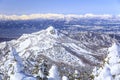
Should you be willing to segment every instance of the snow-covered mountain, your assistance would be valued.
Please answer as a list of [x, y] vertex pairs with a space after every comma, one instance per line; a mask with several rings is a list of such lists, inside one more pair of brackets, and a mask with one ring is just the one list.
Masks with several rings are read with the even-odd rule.
[[[105, 51], [105, 46], [96, 46], [99, 44], [103, 45], [102, 44], [106, 45], [106, 44], [103, 43], [108, 43], [107, 45], [111, 45], [110, 44], [111, 40], [108, 36], [98, 35], [83, 33], [80, 35], [81, 34], [76, 34], [73, 38], [73, 34], [72, 36], [68, 36], [65, 34], [61, 33], [57, 30], [52, 27], [50, 27], [45, 30], [40, 31], [35, 33], [29, 34], [25, 34], [18, 39], [19, 40], [14, 40], [8, 43], [12, 45], [23, 59], [27, 59], [31, 56], [37, 57], [39, 55], [43, 55], [49, 58], [54, 61], [59, 62], [59, 63], [62, 62], [66, 63], [70, 65], [76, 65], [77, 62], [77, 66], [82, 65], [80, 66], [85, 66], [85, 64], [94, 65], [95, 65], [96, 62], [99, 62], [100, 59], [99, 56], [103, 56], [103, 54], [106, 54]], [[78, 38], [80, 39], [76, 39], [75, 36]], [[109, 40], [105, 42], [104, 41], [104, 40]], [[101, 38], [102, 39], [97, 39], [97, 38]], [[104, 53], [103, 52], [104, 50]]]
[[[115, 38], [119, 39], [119, 37], [120, 31], [119, 33], [120, 27], [119, 29], [120, 24], [120, 20], [119, 16], [105, 15], [98, 15], [90, 14], [78, 15], [70, 14], [66, 15], [62, 14], [40, 14], [22, 15], [4, 15], [0, 14], [0, 42], [5, 41], [9, 41], [13, 39], [18, 39], [21, 35], [26, 34], [30, 34], [34, 32], [36, 32], [40, 30], [45, 29], [49, 26], [51, 25], [55, 27], [57, 29], [64, 30], [72, 32], [87, 31], [91, 32], [92, 31], [94, 32], [107, 33], [111, 35], [115, 34], [117, 37]], [[14, 34], [15, 33], [17, 34]]]
[[[110, 19], [114, 17], [113, 15], [106, 14], [102, 15], [88, 14], [80, 15], [70, 14], [66, 15], [62, 14], [53, 14], [49, 13], [47, 14], [37, 14], [23, 15], [8, 15], [0, 14], [0, 20], [24, 20], [37, 19], [55, 19], [53, 20], [60, 19], [64, 19], [69, 20], [83, 18], [97, 18], [106, 19]], [[119, 15], [115, 16], [118, 17], [119, 17]]]
[[41, 57], [43, 60], [43, 57], [47, 59], [55, 64], [59, 66], [62, 66], [62, 64], [68, 65], [73, 67], [74, 68], [79, 67], [92, 66], [90, 67], [98, 65], [104, 58], [108, 52], [108, 47], [112, 45], [110, 44], [114, 41], [109, 37], [109, 35], [95, 33], [89, 32], [83, 32], [74, 34], [70, 34], [66, 32], [63, 32], [54, 28], [54, 27], [51, 26], [46, 29], [30, 34], [26, 34], [22, 35], [19, 39], [6, 42], [0, 43], [0, 55], [1, 57], [0, 64], [2, 68], [4, 64], [8, 59], [7, 57], [11, 54], [8, 53], [14, 50], [11, 50], [11, 47], [13, 47], [20, 57], [22, 59], [23, 63], [23, 65], [28, 69], [25, 69], [25, 72], [31, 74], [34, 69], [34, 67], [40, 63], [41, 61]]

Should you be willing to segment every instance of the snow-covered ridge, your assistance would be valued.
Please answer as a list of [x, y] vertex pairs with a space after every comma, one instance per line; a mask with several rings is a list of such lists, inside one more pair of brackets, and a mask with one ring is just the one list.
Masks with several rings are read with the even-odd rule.
[[[52, 26], [51, 26], [46, 29], [30, 34], [26, 34], [22, 35], [19, 39], [15, 40], [9, 42], [16, 50], [22, 58], [29, 58], [30, 55], [36, 56], [40, 54], [44, 55], [48, 57], [54, 61], [59, 62], [59, 61], [62, 62], [69, 64], [75, 64], [77, 61], [79, 66], [80, 65], [84, 66], [84, 64], [88, 64], [93, 65], [100, 60], [98, 57], [105, 53], [104, 49], [105, 45], [110, 45], [111, 40], [112, 41], [110, 37], [106, 35], [107, 36], [94, 33], [82, 33], [69, 36], [67, 36], [71, 34], [67, 34], [63, 33], [56, 29]], [[2, 43], [0, 47], [4, 46]], [[92, 37], [93, 39], [89, 38]], [[108, 44], [105, 44], [106, 43]], [[100, 45], [97, 45], [98, 44]], [[97, 60], [94, 60], [95, 59]]]
[[[51, 26], [46, 29], [30, 34], [26, 34], [22, 35], [19, 39], [11, 41], [10, 40], [10, 44], [14, 47], [21, 57], [26, 59], [30, 57], [28, 56], [36, 56], [42, 54], [40, 55], [44, 55], [49, 58], [53, 60], [53, 61], [66, 63], [71, 65], [71, 62], [74, 66], [74, 64], [78, 63], [77, 65], [85, 66], [84, 65], [86, 64], [93, 65], [100, 60], [96, 57], [99, 57], [98, 54], [101, 56], [102, 53], [103, 55], [102, 49], [101, 51], [100, 45], [98, 49], [97, 50], [96, 46], [98, 46], [93, 44], [92, 43], [97, 41], [97, 43], [96, 44], [99, 42], [104, 45], [104, 39], [107, 40], [108, 43], [111, 42], [111, 41], [108, 36], [102, 36], [101, 34], [101, 39], [100, 36], [100, 34], [97, 38], [98, 35], [92, 36], [92, 33], [91, 36], [95, 39], [86, 40], [90, 37], [89, 36], [88, 34], [85, 35], [84, 36], [82, 32], [81, 34], [81, 36], [77, 36], [78, 35], [80, 35], [80, 34], [76, 34], [76, 36], [77, 37], [81, 38], [79, 39], [77, 39], [73, 37], [68, 36], [69, 34], [67, 35], [63, 33]], [[96, 51], [92, 50], [93, 48], [95, 45]], [[103, 49], [104, 53], [106, 52]], [[90, 45], [94, 45], [94, 46], [92, 46]], [[87, 45], [88, 47], [85, 46]], [[108, 45], [107, 43], [106, 45]], [[94, 60], [95, 59], [97, 60]]]
[[[77, 61], [79, 62], [77, 63], [83, 65], [81, 60], [78, 57], [74, 56], [68, 51], [63, 47], [61, 45], [67, 46], [65, 45], [68, 44], [68, 48], [70, 44], [72, 46], [72, 43], [74, 44], [73, 45], [75, 45], [77, 45], [73, 42], [72, 41], [70, 38], [71, 42], [71, 43], [68, 43], [69, 39], [69, 38], [63, 34], [59, 34], [57, 30], [53, 27], [51, 26], [47, 28], [48, 29], [42, 30], [40, 31], [35, 33], [29, 34], [25, 34], [22, 36], [16, 41], [11, 42], [11, 44], [13, 44], [20, 56], [24, 57], [23, 58], [27, 57], [28, 59], [31, 54], [30, 55], [29, 51], [33, 51], [33, 55], [36, 56], [40, 54], [44, 55], [50, 58], [54, 61], [59, 62], [64, 62], [69, 64], [74, 63]], [[64, 39], [61, 37], [65, 36], [68, 39]], [[62, 44], [61, 39], [63, 39], [63, 43]], [[82, 50], [81, 47], [80, 49]]]
[[[104, 53], [105, 55], [107, 50], [108, 52], [108, 47], [104, 46], [106, 45], [110, 45], [112, 43], [112, 39], [107, 35], [103, 35], [91, 32], [91, 33], [86, 32], [82, 33], [83, 32], [76, 34], [72, 35], [72, 32], [71, 34], [62, 32], [62, 31], [56, 29], [52, 26], [51, 26], [46, 29], [30, 34], [26, 34], [22, 35], [19, 39], [6, 42], [0, 43], [0, 56], [2, 56], [1, 60], [0, 61], [0, 65], [3, 65], [7, 60], [12, 59], [13, 61], [13, 67], [17, 67], [15, 66], [18, 64], [14, 63], [14, 59], [10, 52], [14, 53], [14, 55], [18, 55], [19, 55], [22, 60], [23, 61], [18, 61], [20, 62], [27, 67], [28, 71], [27, 73], [32, 74], [32, 71], [34, 71], [34, 67], [37, 63], [38, 66], [38, 61], [41, 61], [41, 59], [43, 56], [54, 63], [54, 62], [60, 66], [61, 66], [61, 63], [65, 63], [64, 64], [76, 67], [79, 66], [86, 66], [90, 65], [91, 66], [95, 66], [98, 62], [98, 65], [101, 61], [100, 57], [101, 58]], [[113, 49], [118, 50], [119, 50], [119, 48], [115, 43], [112, 49], [112, 47], [111, 46], [111, 50], [109, 47], [109, 51], [112, 55], [113, 52], [112, 51]], [[109, 56], [111, 60], [112, 59], [117, 57], [119, 58], [116, 51], [114, 51], [116, 55], [116, 56], [111, 59], [111, 55]], [[26, 74], [22, 74], [17, 71], [17, 74], [28, 77], [30, 76], [26, 76]], [[54, 77], [52, 73], [49, 77]], [[14, 57], [18, 59], [20, 58], [17, 56]], [[54, 66], [52, 70], [51, 73], [55, 68]], [[98, 48], [96, 48], [97, 46], [97, 44], [99, 44]], [[29, 77], [31, 78], [35, 78], [32, 76]], [[67, 80], [67, 78], [65, 77], [63, 77], [64, 80], [64, 78]], [[3, 70], [4, 66], [1, 66]], [[108, 69], [106, 68], [106, 70], [110, 70]], [[108, 80], [107, 78], [106, 80]], [[106, 43], [108, 44], [105, 44]], [[109, 61], [110, 63], [110, 60]], [[19, 65], [18, 66], [19, 68]]]
[[[101, 15], [89, 14], [80, 15], [72, 14], [65, 15], [63, 14], [53, 14], [50, 13], [46, 14], [37, 14], [23, 15], [8, 15], [0, 14], [0, 19], [3, 20], [23, 20], [36, 19], [70, 19], [71, 21], [71, 18], [103, 18], [104, 19], [113, 18], [113, 15], [105, 14]], [[120, 17], [120, 15], [115, 16], [118, 17]]]

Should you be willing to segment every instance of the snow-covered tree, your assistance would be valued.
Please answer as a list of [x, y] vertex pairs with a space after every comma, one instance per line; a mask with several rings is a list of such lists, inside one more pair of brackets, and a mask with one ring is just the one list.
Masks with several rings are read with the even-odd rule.
[[74, 75], [74, 79], [76, 80], [80, 80], [80, 72], [77, 70], [75, 70]]
[[58, 71], [58, 67], [56, 65], [52, 65], [51, 69], [49, 71], [49, 80], [60, 80], [60, 76]]
[[1, 74], [0, 76], [0, 80], [2, 80]]
[[41, 79], [44, 80], [49, 80], [47, 79], [48, 73], [48, 68], [45, 60], [44, 59], [40, 65], [40, 68], [38, 73], [38, 77], [39, 75]]
[[96, 80], [113, 80], [111, 72], [109, 67], [106, 65], [102, 70], [99, 75], [99, 76], [94, 79]]
[[0, 74], [0, 80], [3, 80], [4, 75], [1, 71]]
[[8, 75], [10, 78], [10, 80], [36, 80], [36, 78], [32, 76], [25, 74], [23, 70], [24, 68], [23, 63], [22, 65], [22, 60], [16, 51], [13, 47], [10, 47], [10, 51], [8, 57], [8, 59], [5, 63], [5, 67], [6, 67], [8, 71]]
[[63, 76], [62, 79], [63, 80], [69, 80], [67, 76]]
[[101, 67], [97, 70], [94, 69], [93, 75], [95, 76], [95, 80], [120, 80], [120, 45], [117, 43], [115, 43], [108, 49], [109, 53], [104, 61], [104, 64], [101, 66], [103, 67]]

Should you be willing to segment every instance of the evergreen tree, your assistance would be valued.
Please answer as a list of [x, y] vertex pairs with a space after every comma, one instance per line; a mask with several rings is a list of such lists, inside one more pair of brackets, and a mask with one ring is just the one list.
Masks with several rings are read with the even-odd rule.
[[8, 76], [11, 78], [8, 80], [36, 80], [36, 78], [31, 75], [29, 75], [25, 74], [23, 70], [24, 68], [21, 57], [19, 56], [15, 49], [11, 47], [10, 50], [10, 52], [8, 58], [9, 58], [7, 62], [6, 60], [6, 64], [9, 65], [8, 70]]
[[2, 80], [2, 77], [0, 75], [0, 80]]
[[48, 69], [47, 64], [45, 60], [43, 60], [39, 67], [40, 67], [39, 71], [38, 75], [39, 73], [40, 79], [44, 80], [48, 80], [47, 75], [48, 77]]
[[60, 80], [59, 72], [58, 71], [58, 67], [55, 65], [53, 65], [49, 71], [49, 80]]
[[2, 80], [2, 76], [0, 72], [0, 80]]
[[74, 80], [80, 80], [80, 74], [78, 70], [75, 70], [74, 75]]
[[69, 80], [68, 77], [64, 76], [63, 75], [62, 80]]

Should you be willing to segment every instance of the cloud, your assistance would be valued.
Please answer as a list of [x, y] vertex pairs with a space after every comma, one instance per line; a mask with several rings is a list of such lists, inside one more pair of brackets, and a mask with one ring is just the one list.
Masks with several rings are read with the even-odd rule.
[[0, 19], [7, 20], [23, 20], [36, 19], [66, 19], [79, 18], [112, 18], [113, 16], [108, 14], [100, 15], [88, 14], [80, 15], [70, 14], [66, 15], [60, 14], [53, 14], [49, 13], [47, 14], [37, 14], [23, 15], [4, 15], [0, 14]]

